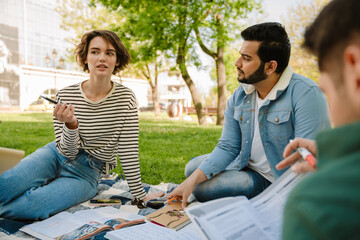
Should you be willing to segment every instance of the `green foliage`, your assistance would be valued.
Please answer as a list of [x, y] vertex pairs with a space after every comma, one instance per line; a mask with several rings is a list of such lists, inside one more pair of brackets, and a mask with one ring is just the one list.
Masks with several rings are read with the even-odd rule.
[[[139, 117], [140, 122], [139, 153], [139, 158], [143, 183], [158, 184], [162, 182], [169, 182], [180, 183], [185, 179], [184, 172], [184, 168], [187, 162], [193, 157], [211, 152], [216, 145], [221, 133], [222, 128], [212, 125], [205, 127], [199, 126], [194, 122], [172, 121], [165, 116], [159, 117], [153, 117], [153, 113], [141, 113]], [[0, 113], [0, 118], [2, 122], [0, 125], [0, 146], [25, 150], [27, 156], [38, 148], [54, 140], [54, 132], [52, 124], [52, 117], [50, 113]], [[121, 173], [121, 165], [114, 171]]]
[[166, 52], [167, 57], [174, 58], [176, 57], [179, 45], [185, 37], [187, 40], [186, 50], [187, 56], [187, 62], [200, 66], [197, 52], [195, 35], [190, 34], [195, 27], [199, 27], [203, 32], [204, 38], [211, 46], [214, 40], [219, 42], [218, 45], [223, 47], [229, 41], [234, 39], [239, 33], [239, 20], [246, 17], [247, 13], [253, 9], [259, 7], [259, 3], [255, 0], [227, 0], [205, 1], [177, 0], [176, 1], [140, 0], [131, 1], [125, 0], [112, 1], [108, 0], [93, 0], [92, 4], [99, 6], [99, 3], [126, 19], [121, 28], [123, 37], [132, 42], [131, 47], [137, 50], [136, 61], [148, 61], [156, 57], [158, 51]]
[[[126, 17], [127, 21], [122, 26], [122, 37], [127, 41], [131, 42], [130, 46], [134, 52], [134, 62], [150, 62], [161, 53], [166, 54], [167, 57], [172, 58], [176, 58], [178, 44], [180, 39], [189, 33], [189, 26], [190, 22], [188, 17], [189, 13], [186, 3], [182, 4], [181, 1], [177, 2], [171, 1], [147, 1], [143, 0], [129, 1], [117, 1], [99, 0], [94, 2], [100, 3], [122, 16]], [[186, 20], [182, 22], [184, 24], [179, 24], [180, 18], [185, 16]]]
[[224, 47], [235, 40], [239, 39], [241, 30], [243, 27], [240, 21], [246, 18], [248, 13], [255, 9], [261, 8], [260, 1], [254, 0], [215, 0], [213, 1], [203, 1], [203, 4], [201, 6], [200, 12], [203, 12], [205, 17], [198, 17], [196, 23], [200, 30], [201, 34], [202, 41], [212, 48], [220, 47]]
[[[73, 37], [66, 39], [66, 40], [73, 45], [73, 49], [68, 49], [67, 60], [69, 62], [75, 62], [73, 55], [74, 50], [76, 45], [80, 43], [81, 38], [86, 32], [97, 29], [111, 30], [119, 27], [125, 22], [126, 18], [123, 16], [113, 12], [108, 11], [108, 9], [101, 5], [96, 6], [87, 0], [63, 0], [57, 6], [56, 10], [61, 17], [62, 21], [60, 27], [65, 30], [73, 33]], [[130, 74], [133, 69], [130, 69]]]
[[[159, 72], [176, 64], [190, 90], [195, 106], [201, 106], [196, 88], [188, 74], [187, 67], [191, 65], [199, 68], [203, 67], [198, 54], [199, 49], [197, 42], [202, 40], [201, 48], [215, 59], [219, 59], [221, 66], [223, 66], [222, 59], [217, 50], [213, 51], [208, 49], [221, 49], [236, 38], [240, 32], [240, 20], [246, 17], [248, 12], [260, 6], [260, 0], [214, 0], [210, 1], [176, 0], [169, 1], [165, 0], [89, 0], [85, 1], [77, 0], [65, 0], [67, 3], [60, 5], [58, 12], [63, 16], [63, 29], [74, 30], [80, 37], [83, 33], [83, 27], [110, 29], [118, 34], [130, 52], [132, 59], [131, 72], [136, 76], [144, 75], [149, 82], [151, 86], [156, 85], [151, 78], [154, 74], [149, 74], [150, 65], [155, 65], [155, 73]], [[224, 85], [225, 74], [222, 69], [219, 75], [219, 86]], [[223, 95], [225, 90], [221, 87], [220, 98], [223, 103], [226, 99]], [[199, 123], [204, 122], [199, 115]], [[72, 7], [66, 7], [62, 5], [69, 5]], [[113, 20], [111, 18], [116, 19], [115, 24]], [[100, 17], [97, 13], [102, 13]]]
[[236, 60], [239, 58], [240, 54], [239, 55], [240, 46], [238, 45], [231, 45], [226, 52], [225, 56], [226, 74], [227, 91], [231, 94], [239, 87], [239, 83], [237, 79], [238, 75], [236, 66], [235, 65]]
[[313, 21], [320, 11], [330, 0], [314, 0], [307, 4], [299, 2], [295, 7], [288, 9], [288, 17], [284, 21], [286, 28], [288, 34], [291, 41], [292, 49], [290, 61], [290, 64], [295, 72], [305, 76], [317, 82], [320, 75], [317, 64], [317, 59], [313, 55], [309, 54], [306, 50], [302, 48], [303, 38], [304, 32], [306, 27]]
[[[246, 17], [248, 12], [260, 6], [260, 0], [214, 0], [210, 1], [176, 0], [169, 1], [163, 0], [119, 0], [115, 1], [107, 0], [90, 0], [88, 8], [98, 7], [104, 12], [104, 5], [110, 15], [116, 15], [121, 20], [121, 24], [108, 24], [107, 28], [117, 33], [130, 51], [132, 58], [132, 72], [138, 76], [143, 74], [150, 84], [153, 90], [156, 88], [157, 73], [165, 70], [167, 66], [176, 65], [189, 89], [193, 99], [193, 103], [197, 108], [199, 124], [205, 124], [205, 120], [202, 111], [202, 103], [197, 88], [188, 73], [187, 67], [191, 65], [200, 69], [202, 65], [198, 53], [199, 49], [198, 42], [202, 50], [215, 60], [219, 70], [217, 75], [219, 88], [218, 105], [218, 115], [217, 124], [223, 124], [223, 113], [226, 103], [226, 96], [225, 83], [226, 79], [225, 66], [223, 59], [223, 48], [240, 34], [240, 20]], [[72, 19], [80, 11], [70, 11], [65, 7], [64, 10], [58, 10], [64, 19]], [[74, 9], [79, 9], [79, 4], [86, 4], [78, 0], [66, 0], [75, 5]], [[68, 28], [73, 29], [72, 21], [63, 24]], [[153, 71], [149, 71], [151, 65], [155, 66]], [[100, 23], [107, 24], [106, 18]], [[95, 27], [96, 21], [91, 21]], [[231, 91], [234, 86], [230, 85]]]

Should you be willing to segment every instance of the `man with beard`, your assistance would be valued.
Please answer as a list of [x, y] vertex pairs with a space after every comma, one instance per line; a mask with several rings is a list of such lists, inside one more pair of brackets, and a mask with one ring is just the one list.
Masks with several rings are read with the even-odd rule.
[[282, 153], [289, 140], [298, 137], [313, 139], [317, 132], [330, 127], [327, 103], [324, 95], [315, 82], [293, 72], [290, 66], [288, 66], [291, 48], [289, 39], [284, 27], [277, 23], [272, 22], [254, 25], [244, 30], [241, 34], [244, 41], [240, 50], [240, 56], [235, 64], [238, 70], [238, 79], [240, 86], [229, 99], [224, 115], [225, 119], [221, 138], [212, 153], [193, 158], [186, 166], [185, 174], [188, 178], [168, 195], [168, 199], [177, 197], [183, 201], [183, 207], [186, 207], [189, 195], [193, 192], [197, 201], [206, 201], [222, 197], [243, 195], [251, 199], [261, 192], [283, 173], [286, 169], [278, 170], [274, 167], [282, 160]]

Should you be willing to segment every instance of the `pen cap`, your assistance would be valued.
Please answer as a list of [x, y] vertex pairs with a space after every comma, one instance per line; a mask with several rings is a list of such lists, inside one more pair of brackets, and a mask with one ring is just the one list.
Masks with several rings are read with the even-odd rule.
[[315, 168], [316, 166], [316, 160], [314, 156], [310, 154], [311, 155], [307, 155], [305, 159], [311, 166]]

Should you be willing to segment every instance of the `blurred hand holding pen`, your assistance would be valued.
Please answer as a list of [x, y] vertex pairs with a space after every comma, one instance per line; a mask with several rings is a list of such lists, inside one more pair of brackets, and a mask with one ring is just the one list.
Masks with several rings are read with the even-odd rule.
[[179, 198], [180, 199], [182, 198], [179, 196], [175, 196], [177, 197], [174, 197], [170, 199], [169, 198], [166, 202], [166, 204], [169, 204], [175, 201], [176, 201], [180, 202]]

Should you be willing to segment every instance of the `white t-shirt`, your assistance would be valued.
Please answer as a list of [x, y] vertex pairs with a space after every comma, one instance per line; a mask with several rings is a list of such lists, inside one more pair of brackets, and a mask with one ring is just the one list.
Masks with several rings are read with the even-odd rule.
[[258, 119], [259, 110], [261, 107], [265, 102], [270, 94], [270, 93], [263, 99], [261, 99], [258, 95], [258, 93], [256, 93], [256, 105], [255, 110], [254, 129], [254, 133], [251, 152], [250, 159], [248, 165], [248, 167], [256, 171], [262, 175], [264, 177], [271, 182], [275, 181], [274, 180], [274, 176], [272, 175], [270, 167], [267, 160], [263, 145], [261, 139], [259, 128], [259, 124]]

